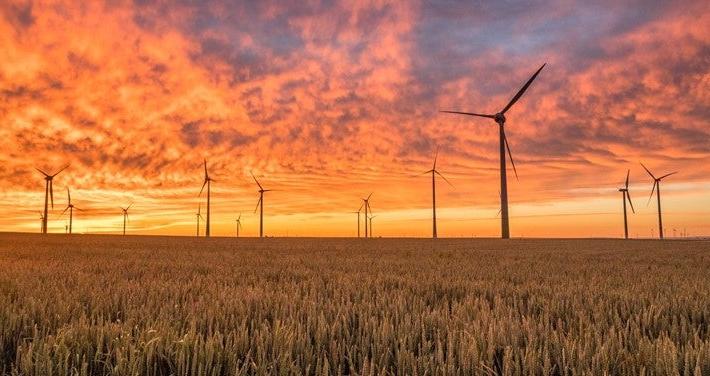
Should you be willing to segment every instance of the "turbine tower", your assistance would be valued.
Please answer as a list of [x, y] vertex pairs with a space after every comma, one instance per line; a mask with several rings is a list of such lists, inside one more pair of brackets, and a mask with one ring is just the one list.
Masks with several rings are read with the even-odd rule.
[[660, 184], [661, 180], [669, 176], [677, 173], [677, 171], [662, 176], [657, 178], [652, 174], [646, 166], [641, 163], [642, 166], [651, 177], [654, 181], [653, 187], [647, 203], [648, 206], [655, 190], [656, 191], [657, 199], [658, 216], [659, 230], [659, 238], [662, 239], [664, 238], [662, 219]]
[[240, 228], [242, 227], [241, 220], [241, 212], [236, 220], [236, 237], [239, 238], [240, 234]]
[[428, 171], [424, 172], [424, 174], [431, 173], [432, 177], [432, 224], [433, 228], [432, 229], [433, 233], [432, 238], [438, 238], [437, 229], [436, 206], [436, 176], [437, 174], [446, 181], [449, 185], [453, 186], [436, 168], [438, 153], [439, 149], [437, 148], [432, 169]]
[[259, 232], [259, 237], [262, 238], [263, 236], [263, 215], [264, 203], [263, 199], [265, 194], [263, 193], [268, 192], [272, 190], [265, 190], [261, 185], [256, 178], [252, 172], [252, 176], [259, 188], [259, 192], [260, 196], [255, 209], [254, 214], [259, 209], [260, 209]]
[[625, 181], [625, 185], [623, 188], [619, 188], [618, 191], [622, 193], [623, 203], [624, 225], [624, 231], [625, 239], [628, 239], [627, 209], [626, 206], [627, 198], [631, 208], [632, 212], [635, 213], [635, 212], [629, 191], [629, 178], [630, 170], [627, 170], [627, 176]]
[[124, 208], [121, 207], [121, 209], [123, 213], [123, 234], [125, 237], [126, 231], [126, 224], [128, 220], [128, 211], [132, 205], [132, 202], [128, 207]]
[[215, 180], [211, 179], [208, 173], [206, 159], [204, 161], [204, 180], [203, 185], [198, 196], [199, 197], [203, 191], [206, 184], [207, 188], [207, 212], [205, 232], [205, 237], [210, 237], [210, 197], [211, 199], [210, 190], [211, 182]]
[[546, 62], [538, 69], [502, 110], [495, 114], [484, 114], [468, 112], [450, 111], [441, 111], [439, 112], [467, 115], [492, 119], [499, 125], [499, 142], [501, 193], [501, 238], [506, 239], [510, 238], [509, 224], [508, 201], [506, 163], [506, 148], [517, 180], [517, 173], [506, 135], [504, 126], [506, 121], [505, 114], [521, 97], [545, 66]]
[[364, 207], [365, 223], [365, 230], [364, 237], [367, 238], [369, 237], [368, 226], [368, 209], [371, 210], [370, 206], [369, 201], [373, 193], [370, 193], [367, 198], [363, 198], [363, 203], [362, 207]]
[[201, 204], [198, 204], [198, 211], [196, 214], [196, 219], [197, 225], [196, 232], [196, 236], [199, 237], [200, 225], [200, 219], [204, 219], [201, 214]]
[[55, 177], [69, 166], [67, 165], [55, 173], [51, 175], [38, 168], [34, 168], [43, 175], [46, 182], [43, 221], [42, 231], [45, 235], [47, 232], [48, 205], [48, 198], [51, 202], [51, 206], [53, 210], [53, 178]]
[[372, 219], [376, 217], [376, 215], [374, 216], [370, 216], [369, 219], [369, 223], [370, 227], [369, 229], [370, 233], [370, 237], [372, 237], [373, 230], [372, 223]]
[[73, 210], [83, 211], [79, 208], [74, 205], [73, 204], [71, 200], [70, 191], [68, 187], [67, 189], [68, 202], [67, 206], [62, 213], [62, 216], [68, 209], [69, 211], [69, 217], [68, 234], [72, 234], [73, 216]]

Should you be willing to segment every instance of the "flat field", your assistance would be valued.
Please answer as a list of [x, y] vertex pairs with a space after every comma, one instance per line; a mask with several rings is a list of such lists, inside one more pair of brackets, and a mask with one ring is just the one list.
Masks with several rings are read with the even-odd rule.
[[385, 239], [330, 239], [284, 238], [256, 239], [0, 234], [0, 372], [11, 375], [90, 375], [377, 374], [559, 374], [657, 374], [710, 375], [710, 241], [601, 240]]

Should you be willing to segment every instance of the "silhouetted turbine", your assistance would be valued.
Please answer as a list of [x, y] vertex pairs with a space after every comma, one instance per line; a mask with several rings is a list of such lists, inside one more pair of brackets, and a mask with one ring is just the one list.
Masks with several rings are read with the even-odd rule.
[[210, 236], [210, 214], [211, 210], [210, 205], [210, 190], [211, 182], [214, 181], [208, 174], [206, 159], [204, 161], [204, 180], [203, 185], [198, 196], [200, 196], [204, 189], [205, 185], [207, 185], [207, 214], [205, 232], [205, 236], [208, 237]]
[[240, 235], [240, 228], [242, 227], [241, 220], [241, 212], [236, 220], [236, 236], [238, 239]]
[[356, 213], [357, 215], [357, 237], [360, 238], [360, 214], [363, 208], [364, 202], [357, 211], [349, 212], [352, 213]]
[[441, 112], [488, 118], [493, 119], [499, 126], [499, 143], [500, 165], [501, 189], [501, 237], [505, 239], [510, 238], [509, 225], [508, 202], [506, 165], [506, 148], [517, 180], [517, 173], [514, 162], [505, 133], [504, 127], [506, 119], [504, 115], [520, 98], [528, 88], [546, 64], [543, 64], [532, 76], [501, 111], [495, 114], [484, 114], [468, 112], [450, 111], [439, 111]]
[[624, 231], [625, 239], [628, 239], [627, 211], [626, 207], [627, 197], [629, 203], [631, 207], [632, 212], [635, 213], [635, 212], [629, 191], [629, 178], [630, 170], [627, 170], [627, 176], [625, 182], [625, 186], [622, 188], [618, 188], [619, 192], [622, 192], [623, 203], [624, 225]]
[[68, 209], [69, 211], [69, 216], [70, 216], [69, 220], [68, 233], [72, 235], [73, 215], [73, 210], [83, 211], [79, 208], [72, 204], [69, 188], [67, 188], [68, 201], [68, 205], [67, 206], [62, 213], [62, 216]]
[[259, 187], [259, 191], [260, 196], [255, 209], [254, 214], [259, 208], [260, 210], [260, 214], [259, 237], [263, 237], [263, 218], [264, 200], [263, 202], [264, 197], [264, 193], [272, 190], [267, 190], [263, 189], [263, 188], [256, 178], [253, 174], [254, 173], [251, 174], [256, 183]]
[[197, 225], [196, 232], [196, 236], [199, 237], [200, 221], [200, 219], [204, 219], [201, 214], [201, 204], [198, 204], [198, 211], [196, 214], [196, 219]]
[[641, 163], [642, 166], [646, 171], [652, 178], [654, 182], [651, 193], [648, 200], [647, 205], [649, 204], [655, 189], [657, 196], [658, 219], [659, 227], [659, 238], [662, 239], [664, 238], [662, 222], [662, 216], [660, 192], [660, 184], [661, 180], [669, 176], [677, 173], [677, 171], [662, 176], [657, 178], [652, 174], [646, 166]]
[[437, 159], [438, 157], [438, 153], [439, 149], [437, 148], [432, 169], [428, 171], [424, 172], [424, 174], [431, 173], [432, 175], [432, 214], [433, 238], [438, 238], [437, 229], [436, 206], [436, 181], [435, 177], [437, 174], [446, 181], [449, 185], [453, 186], [436, 168]]
[[367, 198], [363, 198], [363, 206], [365, 210], [364, 212], [365, 216], [365, 232], [364, 237], [367, 238], [369, 237], [368, 226], [368, 210], [371, 210], [369, 203], [370, 197], [371, 197], [373, 193], [370, 193]]
[[36, 168], [35, 169], [44, 175], [44, 178], [46, 182], [45, 197], [44, 211], [43, 218], [43, 233], [47, 233], [48, 206], [48, 198], [51, 202], [51, 206], [53, 210], [53, 178], [66, 169], [70, 165], [67, 165], [61, 169], [54, 174], [49, 174], [40, 169]]
[[44, 216], [41, 211], [38, 211], [40, 215], [41, 227], [40, 233], [44, 233], [44, 224], [45, 226], [44, 220]]
[[373, 230], [372, 223], [372, 219], [376, 217], [376, 215], [374, 216], [370, 216], [369, 219], [369, 223], [370, 227], [369, 229], [370, 233], [370, 237], [372, 237]]
[[125, 208], [121, 207], [121, 209], [123, 213], [123, 235], [127, 234], [126, 233], [126, 224], [129, 219], [128, 218], [128, 211], [132, 205], [132, 203], [127, 207]]

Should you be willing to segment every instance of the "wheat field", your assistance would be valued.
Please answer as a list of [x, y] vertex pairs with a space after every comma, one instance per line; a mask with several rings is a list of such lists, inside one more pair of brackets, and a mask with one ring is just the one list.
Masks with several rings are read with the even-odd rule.
[[369, 239], [255, 239], [38, 235], [0, 234], [0, 369], [3, 375], [298, 375], [353, 374], [454, 375], [461, 374], [586, 375], [621, 374], [710, 375], [710, 241], [599, 240]]

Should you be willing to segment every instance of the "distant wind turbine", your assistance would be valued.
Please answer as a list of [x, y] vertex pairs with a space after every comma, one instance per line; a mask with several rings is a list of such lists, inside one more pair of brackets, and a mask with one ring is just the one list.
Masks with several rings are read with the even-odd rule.
[[625, 186], [622, 188], [618, 188], [619, 192], [622, 192], [623, 203], [624, 225], [624, 231], [625, 239], [628, 239], [627, 211], [626, 206], [627, 198], [631, 208], [632, 212], [635, 213], [635, 212], [629, 191], [629, 178], [630, 170], [627, 170], [627, 176], [625, 182]]
[[79, 208], [72, 204], [71, 197], [69, 188], [67, 188], [68, 203], [67, 206], [62, 213], [62, 216], [68, 209], [69, 211], [69, 218], [68, 233], [72, 235], [73, 215], [73, 210], [83, 211]]
[[242, 227], [241, 220], [241, 212], [236, 220], [236, 237], [239, 238], [240, 234], [240, 228]]
[[207, 212], [205, 232], [205, 237], [210, 237], [210, 199], [211, 195], [210, 194], [210, 190], [211, 182], [215, 180], [211, 179], [208, 173], [206, 158], [204, 161], [204, 180], [203, 185], [198, 196], [200, 196], [204, 189], [205, 185], [207, 185]]
[[44, 216], [42, 212], [40, 211], [39, 210], [41, 224], [41, 228], [40, 233], [44, 233], [45, 224], [44, 220]]
[[371, 210], [370, 206], [369, 201], [373, 193], [370, 193], [367, 198], [363, 198], [363, 203], [365, 219], [365, 232], [364, 237], [367, 238], [369, 237], [368, 226], [368, 210]]
[[127, 207], [125, 208], [121, 207], [121, 209], [123, 213], [123, 235], [127, 234], [126, 233], [126, 224], [128, 220], [128, 211], [132, 205], [132, 203]]
[[372, 221], [373, 218], [377, 217], [375, 214], [374, 216], [370, 216], [369, 219], [369, 223], [370, 227], [369, 229], [370, 233], [370, 237], [372, 237], [373, 232]]
[[468, 112], [450, 111], [439, 111], [446, 113], [459, 114], [493, 119], [499, 126], [499, 143], [500, 165], [501, 189], [501, 238], [506, 239], [510, 238], [509, 224], [508, 201], [506, 166], [506, 148], [511, 161], [512, 166], [517, 179], [517, 173], [514, 162], [506, 136], [504, 127], [506, 121], [505, 114], [521, 97], [545, 66], [546, 62], [538, 69], [502, 110], [495, 114], [484, 114]]
[[432, 214], [433, 238], [438, 238], [437, 229], [436, 206], [436, 176], [437, 174], [453, 187], [453, 184], [447, 179], [436, 169], [436, 165], [438, 156], [439, 149], [437, 148], [432, 169], [428, 171], [424, 172], [424, 174], [431, 173], [432, 177]]
[[201, 214], [201, 204], [198, 204], [198, 211], [196, 214], [196, 219], [197, 225], [196, 232], [196, 236], [199, 237], [200, 233], [200, 219], [204, 219]]
[[259, 237], [263, 237], [263, 221], [264, 199], [264, 193], [273, 190], [265, 190], [256, 178], [252, 172], [252, 176], [259, 188], [259, 192], [260, 196], [255, 209], [254, 212], [255, 214], [258, 209], [260, 209], [259, 234]]
[[357, 215], [357, 237], [360, 238], [360, 215], [364, 205], [364, 202], [357, 211], [349, 212], [352, 213], [356, 213]]
[[661, 198], [660, 189], [660, 184], [661, 180], [667, 177], [677, 173], [677, 171], [662, 176], [657, 178], [652, 174], [646, 166], [641, 163], [642, 166], [651, 177], [654, 181], [653, 187], [647, 203], [648, 206], [655, 190], [656, 191], [657, 199], [658, 218], [659, 228], [659, 238], [663, 240], [664, 236], [662, 222]]
[[46, 234], [47, 232], [48, 205], [48, 198], [51, 202], [51, 206], [53, 210], [53, 178], [55, 177], [70, 165], [67, 165], [55, 173], [51, 175], [38, 168], [34, 168], [45, 176], [44, 178], [46, 182], [45, 195], [45, 199], [43, 219], [43, 233]]

